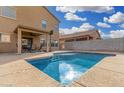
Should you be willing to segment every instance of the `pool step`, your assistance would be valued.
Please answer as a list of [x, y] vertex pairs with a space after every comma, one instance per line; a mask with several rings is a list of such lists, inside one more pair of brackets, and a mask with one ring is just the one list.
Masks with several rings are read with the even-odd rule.
[[58, 56], [55, 56], [51, 58], [51, 61], [56, 62], [56, 61], [60, 61], [62, 59]]

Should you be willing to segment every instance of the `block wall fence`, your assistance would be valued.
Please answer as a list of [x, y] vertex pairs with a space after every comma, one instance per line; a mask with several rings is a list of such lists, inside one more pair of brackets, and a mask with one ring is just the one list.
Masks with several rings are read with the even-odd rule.
[[124, 54], [124, 38], [114, 38], [112, 39], [98, 40], [83, 41], [79, 41], [69, 42], [65, 42], [65, 49], [70, 50], [77, 50], [92, 51], [104, 51], [119, 52], [123, 52]]

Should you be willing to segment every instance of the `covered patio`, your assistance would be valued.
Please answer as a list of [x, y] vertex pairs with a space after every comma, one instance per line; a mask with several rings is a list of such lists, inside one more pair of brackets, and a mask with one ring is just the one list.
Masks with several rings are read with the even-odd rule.
[[24, 47], [24, 42], [22, 42], [22, 40], [27, 39], [28, 41], [28, 45], [31, 49], [34, 48], [36, 50], [40, 50], [41, 46], [41, 35], [45, 35], [46, 46], [45, 51], [48, 52], [49, 52], [49, 33], [50, 32], [41, 30], [26, 26], [19, 25], [19, 27], [18, 25], [14, 32], [17, 34], [17, 53], [20, 54], [21, 54]]

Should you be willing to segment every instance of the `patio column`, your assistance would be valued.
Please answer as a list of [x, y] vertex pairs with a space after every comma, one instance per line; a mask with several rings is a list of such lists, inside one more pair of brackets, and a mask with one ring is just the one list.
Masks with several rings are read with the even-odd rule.
[[17, 52], [19, 54], [21, 54], [22, 48], [22, 34], [21, 29], [18, 28], [17, 35], [18, 33], [17, 37], [18, 35], [18, 38], [17, 41], [18, 39], [17, 43], [18, 47]]
[[46, 37], [46, 51], [49, 52], [49, 36], [47, 32]]

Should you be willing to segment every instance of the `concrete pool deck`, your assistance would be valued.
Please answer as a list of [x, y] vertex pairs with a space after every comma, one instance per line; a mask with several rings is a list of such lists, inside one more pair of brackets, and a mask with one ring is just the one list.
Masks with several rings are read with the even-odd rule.
[[[37, 54], [30, 54], [26, 55], [26, 54], [21, 55], [17, 55], [3, 54], [5, 55], [0, 54], [0, 56], [4, 56], [2, 57], [0, 57], [0, 63], [2, 63], [0, 66], [0, 86], [3, 87], [5, 86], [10, 87], [58, 87], [62, 86], [60, 83], [50, 77], [41, 71], [31, 65], [26, 61], [23, 59], [29, 59], [42, 57], [46, 57], [52, 54], [53, 53], [45, 53], [41, 54], [39, 53]], [[73, 82], [70, 86], [71, 87], [119, 87], [123, 86], [124, 88], [124, 54], [118, 54], [115, 56], [107, 57], [100, 61], [100, 62], [90, 69], [85, 73], [77, 80]], [[11, 62], [8, 61], [10, 60]], [[4, 59], [4, 63], [3, 61]]]

